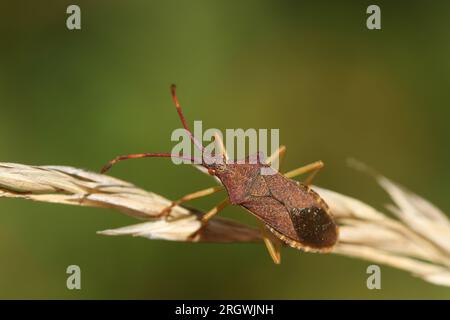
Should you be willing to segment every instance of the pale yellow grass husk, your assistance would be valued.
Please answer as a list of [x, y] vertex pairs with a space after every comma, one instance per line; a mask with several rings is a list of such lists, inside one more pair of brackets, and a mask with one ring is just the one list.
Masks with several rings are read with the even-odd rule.
[[[145, 221], [129, 226], [97, 232], [104, 235], [130, 235], [162, 240], [208, 242], [256, 242], [262, 240], [259, 230], [231, 220], [215, 217], [195, 239], [189, 239], [190, 235], [200, 228], [200, 211], [177, 206], [172, 212], [169, 219], [154, 218], [160, 211], [170, 204], [169, 200], [157, 194], [143, 190], [130, 183], [104, 175], [66, 166], [33, 166], [11, 163], [0, 163], [0, 197], [21, 198], [38, 201], [75, 205], [116, 209], [123, 213]], [[450, 286], [450, 222], [446, 214], [429, 202], [382, 176], [376, 176], [377, 181], [390, 196], [393, 202], [385, 208], [392, 214], [390, 216], [357, 199], [319, 187], [313, 187], [326, 201], [340, 226], [340, 237], [333, 253], [366, 260], [404, 270], [435, 285]]]

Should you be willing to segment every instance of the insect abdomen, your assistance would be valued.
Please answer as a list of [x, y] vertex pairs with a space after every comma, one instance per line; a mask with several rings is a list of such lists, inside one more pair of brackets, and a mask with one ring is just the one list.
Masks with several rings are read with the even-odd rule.
[[300, 208], [293, 208], [289, 211], [290, 217], [293, 223], [293, 226], [301, 243], [311, 248], [324, 249], [334, 246], [337, 240], [337, 228], [330, 214], [322, 208], [313, 206], [314, 207]]
[[251, 194], [242, 205], [265, 223], [268, 227], [270, 231], [283, 241], [294, 248], [306, 250], [323, 252], [328, 251], [334, 246], [337, 241], [338, 235], [338, 230], [333, 218], [326, 204], [319, 195], [308, 187], [297, 183], [281, 175], [265, 176], [264, 177], [268, 192], [264, 195], [259, 192], [254, 192], [266, 189], [260, 186], [251, 190]]

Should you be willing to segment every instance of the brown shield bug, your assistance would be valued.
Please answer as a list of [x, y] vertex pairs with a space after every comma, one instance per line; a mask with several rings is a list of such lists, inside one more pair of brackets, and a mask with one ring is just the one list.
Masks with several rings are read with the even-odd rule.
[[[270, 254], [275, 263], [280, 263], [279, 243], [277, 239], [294, 248], [306, 251], [321, 252], [329, 252], [337, 242], [338, 236], [338, 228], [328, 207], [324, 200], [316, 193], [309, 186], [314, 176], [323, 165], [321, 160], [284, 174], [274, 171], [270, 174], [262, 174], [262, 168], [270, 169], [270, 162], [277, 157], [282, 157], [286, 147], [282, 147], [265, 161], [262, 154], [251, 155], [244, 160], [230, 163], [222, 146], [222, 153], [219, 157], [222, 161], [215, 161], [205, 154], [203, 146], [192, 134], [183, 115], [182, 110], [176, 95], [176, 87], [172, 84], [171, 93], [180, 119], [191, 140], [202, 152], [201, 166], [218, 179], [224, 185], [209, 188], [189, 194], [174, 202], [160, 213], [161, 217], [168, 215], [173, 207], [184, 202], [211, 194], [226, 189], [228, 197], [204, 215], [202, 221], [204, 225], [217, 213], [230, 204], [237, 205], [247, 210], [261, 221], [263, 237]], [[144, 153], [116, 157], [103, 168], [101, 172], [105, 172], [119, 161], [135, 158], [154, 157], [185, 157], [166, 153]], [[303, 184], [290, 179], [306, 172], [311, 173]], [[196, 161], [193, 157], [187, 157], [190, 161]], [[199, 230], [192, 237], [197, 237]], [[266, 230], [270, 230], [271, 236]]]

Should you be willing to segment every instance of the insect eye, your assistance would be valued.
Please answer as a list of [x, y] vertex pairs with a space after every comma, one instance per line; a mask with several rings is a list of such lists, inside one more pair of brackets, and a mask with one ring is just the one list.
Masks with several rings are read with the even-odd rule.
[[211, 175], [215, 175], [216, 174], [216, 170], [212, 169], [208, 169], [208, 173]]

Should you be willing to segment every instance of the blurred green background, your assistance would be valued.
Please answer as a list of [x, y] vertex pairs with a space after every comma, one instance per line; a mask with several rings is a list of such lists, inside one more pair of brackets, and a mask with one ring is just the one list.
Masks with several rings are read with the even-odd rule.
[[[0, 13], [0, 161], [42, 165], [49, 164], [68, 165], [96, 170], [115, 155], [139, 152], [163, 152], [171, 150], [170, 133], [180, 126], [169, 95], [169, 84], [176, 82], [188, 121], [203, 120], [205, 128], [279, 128], [281, 142], [289, 147], [283, 167], [288, 170], [321, 158], [327, 166], [318, 177], [317, 184], [361, 199], [381, 209], [389, 199], [371, 179], [346, 167], [345, 160], [354, 156], [449, 212], [450, 114], [450, 3], [442, 1], [376, 1], [382, 12], [382, 31], [369, 31], [366, 27], [366, 9], [373, 1], [271, 1], [267, 0], [163, 1], [78, 1], [2, 1]], [[382, 290], [369, 291], [366, 287], [366, 267], [371, 263], [338, 256], [307, 254], [291, 249], [284, 249], [282, 266], [274, 266], [263, 246], [254, 244], [188, 244], [147, 240], [140, 238], [99, 236], [96, 231], [133, 224], [137, 221], [114, 211], [0, 199], [0, 298], [256, 298], [308, 299], [313, 298], [450, 298], [450, 289], [429, 284], [389, 267], [382, 267]], [[111, 174], [172, 199], [213, 184], [211, 179], [188, 166], [175, 166], [164, 158], [123, 162]], [[69, 4], [79, 4], [82, 12], [82, 31], [69, 31], [66, 27], [66, 9]], [[66, 266], [76, 264], [82, 268], [82, 291], [66, 290]], [[252, 224], [254, 219], [241, 209], [233, 207], [223, 212], [224, 216]], [[199, 208], [208, 209], [224, 196], [220, 195], [192, 202]]]

